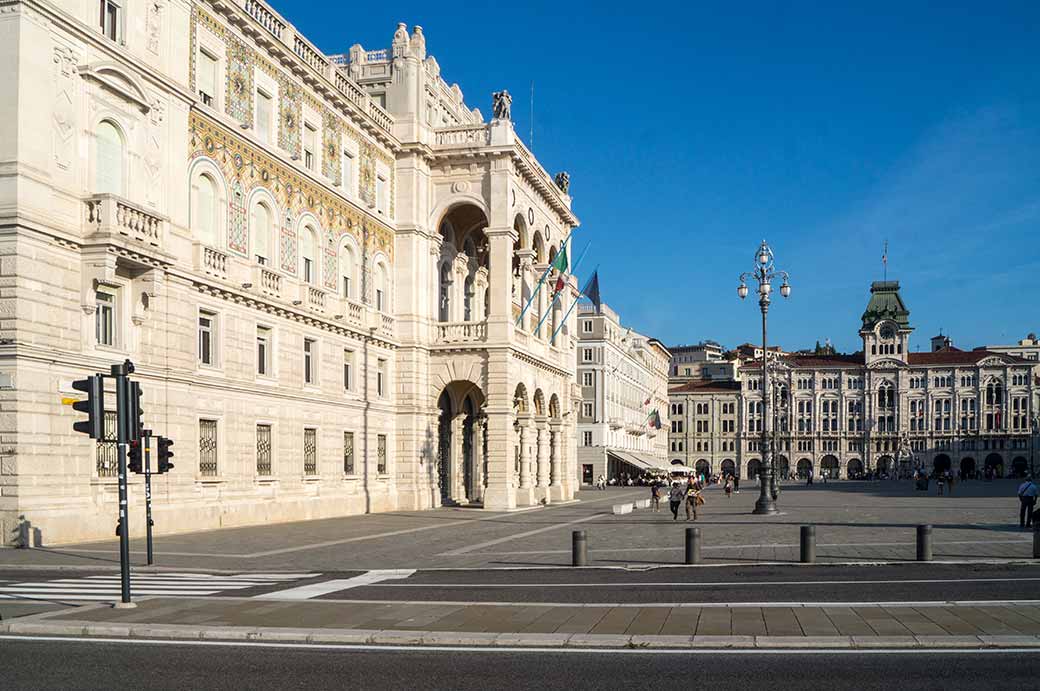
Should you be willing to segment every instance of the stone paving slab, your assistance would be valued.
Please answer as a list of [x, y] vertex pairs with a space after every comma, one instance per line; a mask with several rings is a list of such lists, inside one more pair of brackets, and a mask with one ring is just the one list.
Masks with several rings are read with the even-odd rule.
[[[593, 647], [830, 648], [1040, 647], [1040, 622], [1019, 612], [1024, 608], [1013, 605], [843, 608], [806, 606], [795, 608], [779, 606], [694, 608], [666, 606], [633, 607], [552, 605], [431, 605], [427, 603], [398, 603], [390, 606], [339, 601], [294, 603], [295, 607], [275, 608], [242, 598], [202, 599], [157, 597], [142, 599], [135, 610], [96, 605], [42, 613], [0, 623], [0, 633], [31, 635], [79, 635], [113, 637], [172, 638], [242, 641], [258, 640], [307, 641], [391, 645], [483, 645], [540, 647], [579, 646]], [[856, 620], [871, 634], [844, 634], [845, 622]], [[214, 623], [200, 624], [196, 621], [200, 607], [211, 613]], [[945, 629], [941, 621], [973, 625], [969, 634], [963, 625]]]

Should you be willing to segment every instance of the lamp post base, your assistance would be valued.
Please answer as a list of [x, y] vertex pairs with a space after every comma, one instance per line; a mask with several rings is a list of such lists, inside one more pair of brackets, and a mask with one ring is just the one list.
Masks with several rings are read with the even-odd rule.
[[776, 505], [775, 499], [771, 492], [771, 477], [767, 477], [767, 473], [762, 473], [759, 478], [760, 484], [760, 495], [756, 502], [752, 515], [772, 515], [778, 513]]

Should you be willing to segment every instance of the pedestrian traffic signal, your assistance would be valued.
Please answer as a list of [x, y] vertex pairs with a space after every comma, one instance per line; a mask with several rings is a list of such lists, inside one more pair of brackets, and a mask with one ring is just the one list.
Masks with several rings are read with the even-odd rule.
[[143, 473], [142, 458], [142, 445], [140, 440], [132, 440], [129, 444], [127, 467], [130, 472], [137, 473]]
[[160, 436], [158, 439], [158, 465], [157, 472], [161, 474], [169, 471], [173, 469], [175, 465], [169, 460], [175, 455], [169, 448], [174, 444], [173, 440]]
[[138, 440], [142, 437], [143, 423], [143, 411], [141, 405], [142, 392], [139, 383], [132, 381], [128, 383], [128, 409], [126, 418], [128, 425], [128, 440]]
[[87, 413], [87, 419], [75, 422], [73, 426], [74, 431], [89, 435], [93, 439], [100, 440], [104, 438], [104, 393], [103, 376], [96, 374], [81, 380], [73, 381], [72, 386], [75, 390], [87, 393], [87, 400], [73, 402], [73, 410]]

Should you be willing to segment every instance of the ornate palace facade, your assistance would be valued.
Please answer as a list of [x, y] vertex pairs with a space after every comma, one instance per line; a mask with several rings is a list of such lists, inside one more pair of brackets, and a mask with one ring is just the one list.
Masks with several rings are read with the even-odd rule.
[[[909, 352], [910, 316], [900, 295], [898, 282], [874, 282], [859, 334], [865, 349], [852, 355], [783, 355], [770, 363], [772, 430], [779, 471], [800, 475], [827, 470], [829, 477], [856, 477], [870, 469], [886, 473], [906, 473], [917, 467], [973, 472], [989, 467], [1020, 475], [1034, 468], [1040, 457], [1036, 428], [1038, 380], [1032, 371], [1035, 362], [985, 350], [962, 351], [948, 346], [932, 352]], [[670, 458], [705, 472], [739, 472], [742, 478], [755, 478], [760, 461], [760, 437], [763, 423], [761, 362], [743, 362], [737, 382], [692, 381], [670, 389], [672, 426]]]
[[[500, 509], [571, 498], [575, 489], [575, 316], [554, 342], [548, 337], [578, 292], [572, 281], [540, 333], [533, 328], [546, 303], [544, 292], [519, 327], [515, 320], [540, 275], [576, 226], [565, 172], [551, 178], [513, 131], [508, 92], [495, 94], [490, 122], [442, 77], [421, 28], [399, 25], [386, 48], [325, 56], [265, 1], [159, 0], [149, 2], [0, 0], [0, 32], [7, 67], [0, 76], [8, 111], [0, 124], [0, 200], [4, 319], [0, 324], [0, 528], [6, 545], [24, 516], [52, 543], [109, 537], [117, 515], [114, 442], [95, 442], [72, 431], [71, 381], [130, 358], [143, 388], [144, 425], [174, 440], [175, 469], [153, 486], [157, 531], [170, 532], [462, 503]], [[143, 532], [140, 479], [131, 478], [131, 532]]]

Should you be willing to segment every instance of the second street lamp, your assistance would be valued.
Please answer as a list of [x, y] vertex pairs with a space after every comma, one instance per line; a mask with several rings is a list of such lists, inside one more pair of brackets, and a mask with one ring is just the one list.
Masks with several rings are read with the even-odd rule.
[[756, 502], [753, 513], [759, 515], [768, 515], [777, 513], [776, 503], [772, 491], [774, 476], [770, 443], [769, 384], [767, 338], [767, 317], [773, 280], [780, 277], [783, 281], [779, 291], [784, 298], [789, 297], [791, 289], [787, 272], [775, 270], [773, 252], [764, 239], [756, 252], [754, 269], [739, 276], [738, 296], [743, 300], [749, 294], [748, 279], [757, 282], [762, 320], [762, 405], [761, 456], [759, 476], [760, 486], [760, 496]]

